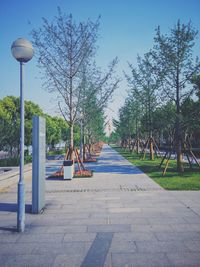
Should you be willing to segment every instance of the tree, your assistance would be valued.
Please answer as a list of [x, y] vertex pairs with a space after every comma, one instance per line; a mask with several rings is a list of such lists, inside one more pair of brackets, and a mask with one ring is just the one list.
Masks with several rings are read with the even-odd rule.
[[[19, 98], [17, 97], [12, 96], [8, 96], [0, 100], [0, 111], [1, 133], [1, 145], [4, 150], [9, 150], [11, 156], [12, 156], [14, 151], [17, 154], [19, 154], [20, 136], [20, 105]], [[39, 106], [30, 101], [25, 101], [25, 145], [28, 146], [32, 144], [32, 119], [33, 115], [42, 115], [43, 113]]]
[[87, 118], [87, 122], [85, 125], [85, 133], [89, 144], [96, 143], [94, 142], [100, 141], [100, 138], [105, 136], [104, 129], [104, 114], [102, 110], [95, 105], [95, 99], [92, 99], [94, 100], [87, 104], [89, 105], [88, 106], [87, 111], [85, 114], [86, 118]]
[[197, 35], [197, 31], [193, 28], [191, 22], [186, 25], [180, 23], [179, 19], [177, 23], [174, 27], [169, 35], [162, 35], [159, 26], [156, 30], [155, 45], [152, 54], [154, 58], [155, 64], [155, 69], [157, 73], [162, 79], [163, 84], [162, 91], [162, 95], [166, 102], [166, 99], [170, 99], [175, 102], [176, 108], [176, 115], [175, 134], [174, 138], [176, 146], [177, 160], [177, 171], [181, 173], [184, 171], [182, 161], [182, 148], [183, 142], [182, 129], [181, 122], [182, 124], [181, 109], [181, 103], [192, 94], [194, 90], [191, 86], [191, 78], [197, 73], [200, 68], [200, 64], [197, 58], [195, 62], [193, 59], [193, 49], [195, 42], [194, 42]]
[[191, 80], [192, 83], [194, 87], [195, 91], [196, 94], [199, 100], [200, 100], [200, 74], [196, 74], [198, 75], [194, 75]]
[[108, 138], [108, 142], [111, 143], [118, 143], [120, 139], [120, 137], [116, 130], [114, 131], [112, 131], [110, 137]]
[[[67, 16], [61, 12], [60, 8], [58, 8], [58, 13], [53, 22], [48, 22], [48, 19], [43, 19], [43, 26], [37, 30], [32, 30], [33, 43], [36, 47], [37, 51], [39, 65], [44, 72], [45, 86], [50, 92], [58, 92], [60, 99], [59, 105], [62, 113], [65, 119], [69, 124], [70, 128], [70, 150], [73, 151], [74, 144], [73, 131], [74, 125], [79, 107], [82, 93], [81, 80], [81, 76], [83, 65], [87, 63], [90, 57], [92, 56], [95, 49], [95, 44], [97, 37], [97, 32], [99, 25], [99, 19], [95, 22], [90, 21], [77, 23], [74, 21], [72, 15]], [[71, 156], [73, 159], [73, 152]]]
[[13, 155], [13, 152], [18, 153], [19, 153], [19, 147], [20, 139], [19, 135], [20, 131], [19, 132], [20, 120], [20, 113], [19, 98], [12, 96], [8, 96], [0, 100], [1, 112], [2, 117], [1, 118], [1, 127], [2, 125], [1, 132], [1, 146], [3, 150], [9, 151], [11, 156]]
[[113, 123], [113, 124], [115, 128], [115, 132], [121, 137], [122, 143], [127, 145], [129, 143], [129, 145], [131, 140], [136, 134], [136, 122], [135, 111], [134, 101], [128, 97], [125, 101], [125, 103], [119, 110], [119, 121], [115, 120], [114, 118]]
[[152, 136], [153, 138], [152, 131], [153, 131], [152, 124], [152, 114], [158, 104], [157, 98], [156, 95], [159, 88], [161, 82], [161, 78], [155, 74], [154, 70], [153, 59], [151, 53], [146, 53], [142, 59], [139, 55], [137, 61], [137, 68], [134, 68], [130, 63], [129, 66], [133, 75], [130, 77], [126, 75], [128, 83], [132, 90], [132, 94], [134, 95], [134, 98], [141, 102], [142, 105], [145, 112], [144, 112], [146, 124], [146, 128], [148, 132], [149, 136], [150, 154], [150, 159], [154, 159], [153, 150], [153, 141]]
[[154, 112], [152, 114], [152, 124], [155, 134], [159, 135], [158, 136], [158, 140], [160, 141], [160, 144], [165, 143], [169, 146], [172, 142], [174, 134], [174, 125], [176, 116], [176, 110], [175, 105], [172, 101], [168, 101], [170, 102], [165, 103], [161, 106], [158, 106]]
[[56, 119], [58, 126], [60, 129], [60, 135], [61, 133], [60, 140], [61, 140], [65, 142], [69, 141], [70, 134], [69, 131], [69, 126], [68, 124], [63, 118], [59, 117], [53, 117]]
[[5, 142], [4, 138], [5, 139], [6, 132], [5, 125], [7, 119], [7, 115], [3, 104], [1, 99], [0, 102], [0, 150], [3, 150], [4, 148]]
[[89, 147], [90, 147], [92, 140], [99, 140], [99, 138], [105, 139], [104, 130], [104, 110], [107, 106], [108, 102], [111, 100], [113, 93], [117, 87], [119, 82], [119, 78], [115, 76], [115, 69], [118, 62], [118, 58], [114, 58], [108, 66], [104, 72], [96, 66], [95, 62], [92, 64], [88, 64], [83, 66], [82, 78], [81, 83], [82, 92], [80, 104], [79, 109], [79, 117], [78, 119], [80, 124], [80, 117], [82, 117], [81, 121], [83, 133], [82, 143], [83, 147], [83, 157], [85, 160], [85, 141], [89, 141]]
[[[8, 96], [0, 100], [0, 149], [7, 151], [9, 151], [12, 157], [14, 152], [17, 157], [19, 153], [20, 135], [20, 115], [19, 98], [12, 96]], [[36, 104], [30, 101], [25, 101], [25, 145], [29, 147], [32, 143], [32, 119], [34, 115], [42, 116], [46, 117], [46, 128], [47, 144], [53, 147], [61, 141], [67, 141], [67, 134], [69, 127], [65, 120], [61, 118], [56, 117], [52, 117], [49, 115], [45, 115], [40, 107]]]
[[30, 146], [32, 143], [32, 119], [34, 115], [43, 116], [44, 114], [41, 108], [36, 104], [31, 101], [25, 101], [25, 144], [26, 146]]

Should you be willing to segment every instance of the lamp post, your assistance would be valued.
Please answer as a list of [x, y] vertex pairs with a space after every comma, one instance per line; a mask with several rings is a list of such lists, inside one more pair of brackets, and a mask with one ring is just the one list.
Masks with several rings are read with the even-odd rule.
[[14, 41], [11, 47], [11, 51], [13, 56], [16, 60], [20, 62], [20, 173], [18, 185], [18, 201], [17, 222], [17, 226], [18, 232], [23, 232], [25, 227], [25, 195], [24, 174], [24, 104], [23, 83], [23, 67], [24, 63], [25, 63], [32, 59], [34, 53], [32, 45], [28, 40], [21, 38], [19, 38], [15, 41]]

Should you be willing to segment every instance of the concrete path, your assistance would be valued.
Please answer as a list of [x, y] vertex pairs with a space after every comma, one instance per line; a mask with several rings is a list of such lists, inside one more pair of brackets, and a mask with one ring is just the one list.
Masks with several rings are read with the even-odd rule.
[[26, 228], [25, 233], [20, 234], [15, 232], [16, 218], [16, 185], [11, 188], [6, 192], [0, 194], [0, 266], [47, 266], [92, 267], [169, 266], [200, 266], [200, 192], [175, 192], [165, 191], [139, 170], [133, 166], [108, 146], [104, 146], [101, 156], [97, 164], [89, 165], [95, 172], [93, 178], [82, 178], [69, 181], [47, 179], [46, 208], [42, 214], [34, 215], [30, 213], [31, 195], [31, 179], [26, 180], [26, 197], [27, 201]]

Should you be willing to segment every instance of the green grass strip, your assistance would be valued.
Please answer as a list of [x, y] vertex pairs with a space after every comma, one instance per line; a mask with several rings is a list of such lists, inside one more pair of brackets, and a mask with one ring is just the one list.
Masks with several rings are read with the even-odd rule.
[[164, 165], [159, 170], [160, 161], [161, 163], [161, 158], [155, 158], [155, 160], [150, 160], [147, 155], [146, 159], [140, 159], [140, 153], [139, 155], [134, 152], [132, 153], [119, 147], [113, 145], [112, 147], [124, 157], [128, 160], [134, 165], [138, 167], [151, 178], [162, 187], [167, 190], [200, 190], [200, 168], [195, 165], [191, 170], [188, 163], [184, 163], [184, 174], [178, 174], [176, 170], [176, 161], [171, 159], [166, 173], [163, 177], [163, 171]]

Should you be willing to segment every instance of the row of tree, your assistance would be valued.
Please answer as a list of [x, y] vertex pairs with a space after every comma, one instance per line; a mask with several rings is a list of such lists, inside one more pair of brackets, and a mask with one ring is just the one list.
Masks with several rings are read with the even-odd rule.
[[[84, 138], [82, 141], [89, 144], [96, 142], [105, 138], [104, 127], [105, 116], [104, 115], [104, 110], [114, 91], [118, 87], [119, 80], [115, 75], [115, 70], [118, 60], [117, 58], [113, 59], [109, 65], [106, 71], [102, 71], [95, 63], [95, 55], [97, 50], [96, 43], [98, 36], [98, 32], [100, 17], [94, 23], [90, 20], [76, 23], [71, 14], [67, 15], [58, 8], [58, 14], [51, 22], [43, 17], [43, 24], [40, 28], [32, 30], [31, 34], [36, 56], [41, 71], [43, 82], [43, 87], [50, 92], [56, 92], [57, 96], [58, 110], [64, 118], [52, 117], [43, 113], [39, 106], [27, 100], [25, 104], [25, 143], [28, 147], [31, 143], [32, 115], [41, 115], [46, 117], [47, 133], [47, 144], [52, 147], [61, 140], [65, 141], [69, 145], [72, 159], [73, 157], [74, 146], [79, 145], [80, 137], [80, 131], [81, 125]], [[0, 101], [0, 149], [13, 151], [18, 150], [19, 144], [19, 99], [14, 97], [7, 97]]]
[[74, 128], [75, 124], [80, 122], [80, 116], [84, 128], [84, 132], [87, 136], [88, 142], [95, 142], [103, 133], [104, 109], [112, 95], [118, 84], [119, 80], [115, 75], [115, 70], [117, 63], [117, 58], [113, 59], [109, 65], [106, 71], [102, 71], [95, 63], [95, 56], [97, 49], [96, 42], [98, 38], [99, 18], [94, 22], [90, 20], [80, 22], [76, 22], [71, 15], [67, 15], [58, 8], [58, 14], [51, 22], [43, 18], [43, 25], [38, 29], [32, 30], [32, 41], [35, 47], [39, 67], [41, 68], [44, 81], [44, 86], [48, 91], [57, 93], [58, 108], [69, 126], [70, 130], [70, 155], [73, 159], [74, 143]]
[[[20, 102], [18, 97], [12, 96], [8, 96], [0, 100], [0, 150], [8, 151], [11, 157], [14, 156], [19, 155], [20, 133]], [[25, 144], [27, 147], [32, 145], [32, 119], [34, 115], [42, 116], [46, 118], [46, 143], [48, 148], [52, 149], [56, 148], [54, 147], [61, 142], [65, 144], [66, 146], [69, 145], [70, 139], [70, 128], [68, 123], [61, 117], [56, 116], [52, 116], [45, 114], [39, 106], [30, 101], [25, 101]], [[74, 142], [76, 146], [80, 146], [80, 140], [81, 122], [82, 124], [83, 132], [81, 133], [85, 136], [84, 140], [88, 143], [96, 142], [105, 138], [104, 127], [104, 116], [102, 111], [97, 109], [95, 112], [91, 110], [92, 114], [93, 115], [87, 118], [88, 123], [86, 125], [84, 122], [84, 117], [79, 118], [74, 127]], [[88, 103], [88, 113], [90, 110], [90, 103]], [[91, 103], [94, 105], [95, 103]]]
[[190, 21], [187, 25], [181, 24], [179, 20], [168, 35], [162, 35], [159, 26], [156, 30], [156, 35], [154, 39], [154, 47], [142, 57], [138, 55], [136, 67], [129, 63], [131, 75], [125, 74], [129, 87], [129, 95], [119, 113], [119, 121], [114, 121], [116, 128], [115, 139], [117, 135], [126, 140], [132, 136], [136, 138], [147, 138], [157, 137], [157, 141], [161, 140], [173, 145], [177, 155], [177, 168], [178, 172], [183, 172], [182, 155], [184, 148], [184, 143], [187, 136], [193, 137], [194, 143], [199, 138], [200, 128], [199, 124], [200, 104], [199, 96], [200, 92], [200, 77], [199, 73], [200, 69], [200, 64], [198, 58], [194, 59], [193, 50], [197, 33]]

